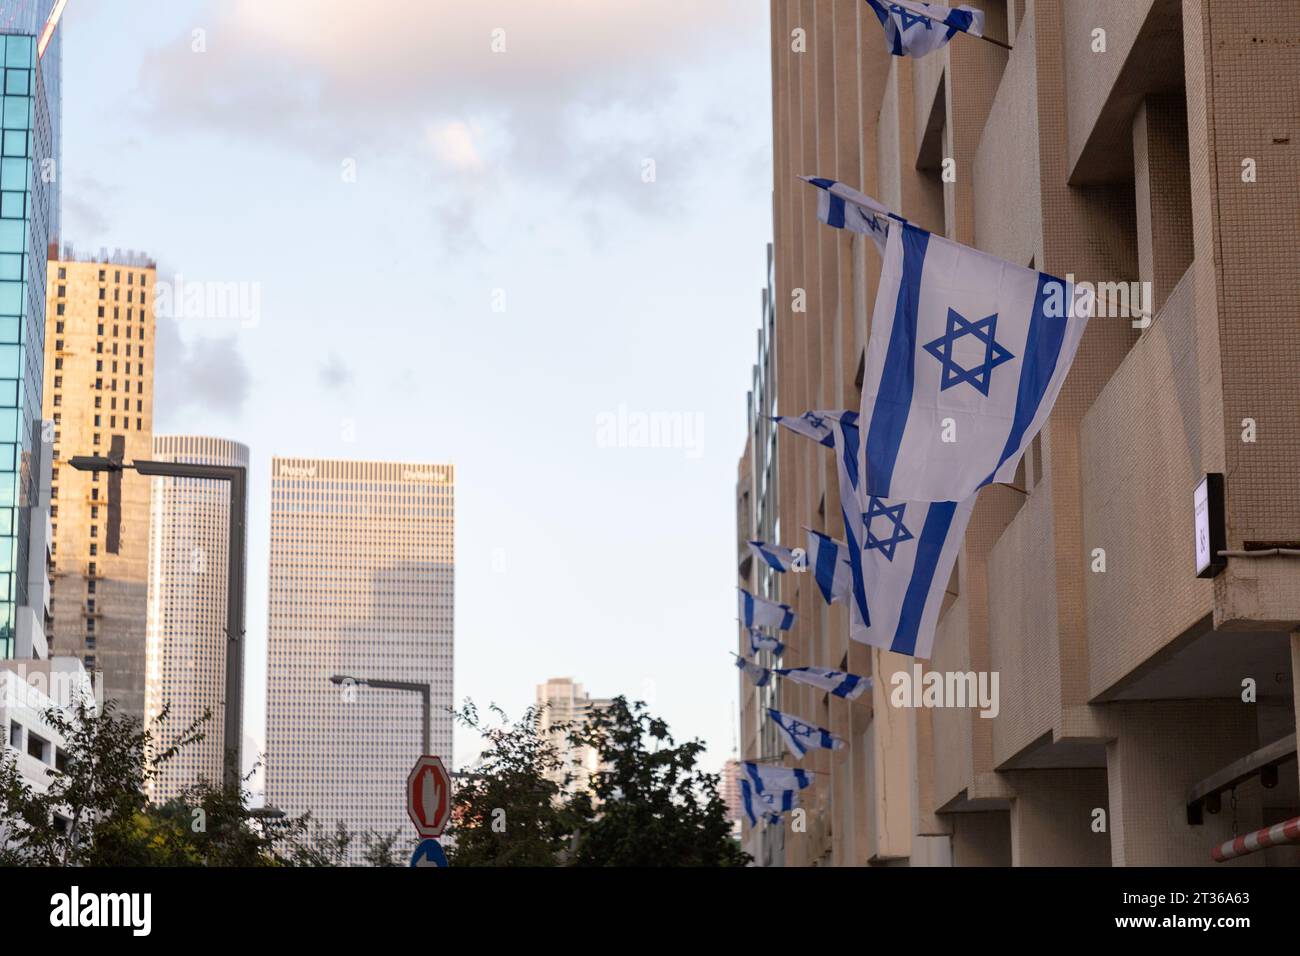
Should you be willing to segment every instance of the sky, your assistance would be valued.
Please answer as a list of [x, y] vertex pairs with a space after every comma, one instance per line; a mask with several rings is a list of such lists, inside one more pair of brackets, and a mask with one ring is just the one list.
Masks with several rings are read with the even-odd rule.
[[[189, 0], [70, 0], [63, 22], [63, 239], [82, 251], [142, 249], [158, 261], [160, 282], [239, 283], [245, 307], [229, 317], [159, 318], [154, 433], [208, 434], [239, 440], [251, 449], [245, 738], [259, 748], [264, 739], [270, 459], [276, 455], [454, 463], [456, 470], [455, 696], [520, 714], [544, 679], [571, 675], [595, 695], [644, 699], [680, 739], [703, 738], [706, 769], [716, 770], [732, 752], [736, 703], [735, 490], [771, 228], [771, 114], [767, 4], [756, 0]], [[475, 736], [458, 729], [455, 762], [463, 766], [479, 753]], [[637, 427], [652, 418], [666, 427], [666, 440], [651, 443]]]

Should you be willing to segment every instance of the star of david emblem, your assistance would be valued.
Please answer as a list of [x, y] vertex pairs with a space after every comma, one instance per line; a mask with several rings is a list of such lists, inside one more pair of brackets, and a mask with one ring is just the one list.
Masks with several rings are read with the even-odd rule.
[[814, 735], [811, 726], [795, 721], [789, 729], [792, 735], [798, 738], [810, 738]]
[[825, 420], [821, 417], [812, 412], [807, 412], [804, 416], [808, 423], [814, 427], [819, 429], [825, 427]]
[[[997, 314], [995, 313], [973, 323], [951, 308], [948, 311], [948, 325], [944, 335], [924, 345], [924, 349], [936, 358], [943, 366], [941, 392], [963, 382], [971, 384], [983, 395], [988, 396], [991, 371], [998, 366], [1015, 358], [1011, 352], [996, 342], [995, 337]], [[983, 360], [970, 368], [963, 367], [957, 360], [955, 351], [956, 342], [966, 336], [971, 336], [983, 346]]]
[[890, 11], [899, 16], [901, 24], [901, 29], [905, 31], [912, 26], [918, 23], [923, 24], [925, 30], [932, 30], [932, 24], [930, 19], [923, 15], [909, 10], [899, 5], [891, 5]]
[[[904, 502], [894, 506], [886, 506], [880, 498], [872, 496], [869, 502], [868, 510], [862, 514], [866, 535], [864, 550], [879, 549], [888, 560], [892, 562], [897, 545], [913, 539], [913, 535], [905, 526], [903, 522], [906, 506]], [[876, 518], [883, 518], [892, 524], [888, 537], [879, 537], [874, 533], [873, 525]]]

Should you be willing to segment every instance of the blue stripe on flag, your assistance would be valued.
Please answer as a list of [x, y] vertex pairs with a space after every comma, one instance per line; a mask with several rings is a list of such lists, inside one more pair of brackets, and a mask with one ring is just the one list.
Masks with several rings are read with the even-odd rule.
[[989, 484], [1002, 464], [1015, 454], [1022, 442], [1026, 431], [1036, 415], [1044, 395], [1051, 383], [1065, 338], [1070, 318], [1070, 303], [1066, 303], [1067, 315], [1058, 318], [1046, 316], [1045, 306], [1048, 296], [1047, 287], [1049, 283], [1059, 283], [1061, 294], [1068, 286], [1061, 280], [1040, 272], [1032, 314], [1026, 340], [1013, 423], [1005, 445], [997, 464], [981, 486]]
[[817, 559], [814, 571], [814, 577], [821, 590], [826, 603], [831, 604], [833, 597], [833, 589], [835, 573], [839, 561], [838, 546], [833, 543], [826, 537], [818, 534], [819, 545]]
[[930, 234], [909, 224], [902, 224], [903, 268], [894, 319], [867, 440], [867, 481], [869, 493], [879, 497], [890, 497], [890, 485], [912, 401], [914, 385], [918, 310], [922, 271]]
[[839, 697], [846, 697], [856, 686], [858, 682], [858, 678], [856, 675], [846, 674], [843, 681], [832, 691], [832, 694]]
[[898, 626], [890, 650], [898, 653], [914, 655], [919, 630], [937, 566], [957, 506], [956, 502], [931, 502], [919, 540], [912, 574], [900, 613]]
[[827, 210], [827, 225], [841, 230], [845, 227], [846, 202], [843, 198], [831, 194], [827, 194], [828, 205]]

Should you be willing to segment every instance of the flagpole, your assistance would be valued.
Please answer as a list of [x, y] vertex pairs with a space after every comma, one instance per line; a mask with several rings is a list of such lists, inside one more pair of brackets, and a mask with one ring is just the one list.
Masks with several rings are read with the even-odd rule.
[[986, 36], [979, 36], [978, 38], [1002, 48], [1009, 51], [1015, 49], [1010, 45], [1002, 41]]

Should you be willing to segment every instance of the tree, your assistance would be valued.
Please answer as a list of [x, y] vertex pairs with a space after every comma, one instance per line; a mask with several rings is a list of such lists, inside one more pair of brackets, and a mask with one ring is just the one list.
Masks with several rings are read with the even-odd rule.
[[247, 779], [229, 790], [201, 779], [165, 805], [152, 804], [145, 793], [148, 782], [157, 778], [162, 766], [184, 748], [202, 740], [210, 712], [192, 723], [167, 747], [154, 746], [169, 716], [167, 707], [148, 726], [117, 712], [113, 701], [97, 712], [89, 702], [79, 699], [67, 713], [52, 707], [43, 717], [64, 742], [65, 761], [61, 769], [48, 768], [49, 785], [42, 793], [24, 779], [12, 754], [0, 755], [0, 864], [46, 866], [69, 865], [102, 866], [219, 866], [332, 865], [340, 861], [352, 837], [337, 834], [321, 848], [308, 839], [311, 815], [261, 821], [248, 810]]
[[578, 828], [571, 863], [575, 865], [626, 866], [744, 866], [751, 860], [732, 839], [725, 805], [718, 793], [720, 776], [698, 770], [695, 764], [705, 745], [698, 739], [676, 745], [664, 720], [651, 716], [643, 702], [630, 703], [621, 695], [606, 708], [594, 712], [584, 725], [569, 731], [573, 745], [590, 747], [598, 756], [601, 768], [591, 778], [598, 811]]
[[541, 731], [541, 710], [531, 707], [512, 725], [503, 711], [494, 705], [490, 709], [501, 721], [500, 725], [486, 726], [473, 703], [469, 701], [455, 715], [457, 720], [479, 732], [485, 742], [478, 769], [454, 793], [451, 812], [453, 845], [448, 859], [452, 866], [552, 866], [560, 863], [572, 834], [590, 813], [589, 803], [569, 798], [566, 788], [571, 778], [551, 737]]

